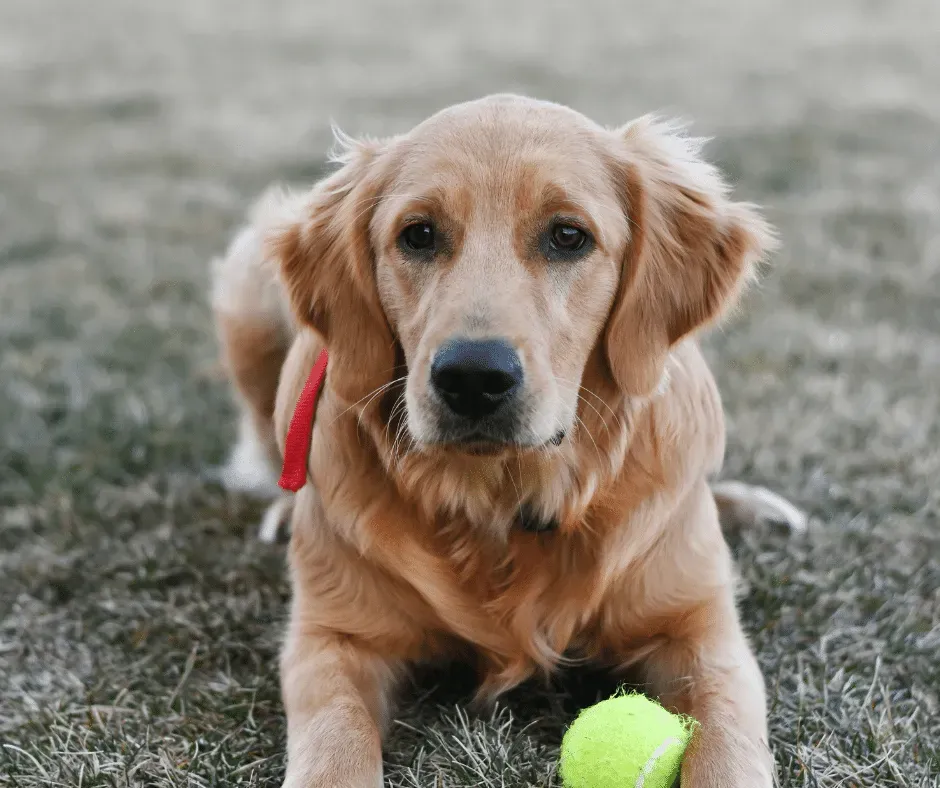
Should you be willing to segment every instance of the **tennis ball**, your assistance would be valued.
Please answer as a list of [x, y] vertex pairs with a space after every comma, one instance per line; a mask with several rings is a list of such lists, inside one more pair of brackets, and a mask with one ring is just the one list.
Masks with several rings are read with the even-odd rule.
[[678, 775], [685, 750], [695, 724], [692, 720], [672, 714], [657, 703], [640, 694], [627, 694], [614, 697], [583, 710], [565, 734], [561, 749], [560, 773], [565, 788], [670, 788]]

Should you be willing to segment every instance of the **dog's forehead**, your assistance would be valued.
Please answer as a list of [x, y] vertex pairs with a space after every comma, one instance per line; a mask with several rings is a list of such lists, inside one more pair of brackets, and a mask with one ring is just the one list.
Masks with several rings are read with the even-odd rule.
[[609, 141], [609, 132], [573, 110], [559, 105], [511, 96], [497, 96], [448, 108], [418, 125], [400, 140], [396, 168], [396, 190], [400, 192], [434, 194], [473, 192], [476, 197], [485, 195], [495, 200], [501, 195], [518, 200], [521, 194], [528, 193], [532, 198], [554, 187], [574, 195], [613, 196], [609, 172], [605, 165], [604, 150]]
[[554, 131], [560, 136], [589, 132], [600, 132], [604, 129], [580, 113], [568, 107], [550, 102], [511, 95], [496, 95], [447, 107], [431, 116], [416, 126], [409, 134], [413, 139], [429, 138], [433, 136], [476, 131], [485, 135], [487, 130], [496, 131], [501, 135], [514, 130], [526, 130], [538, 136]]

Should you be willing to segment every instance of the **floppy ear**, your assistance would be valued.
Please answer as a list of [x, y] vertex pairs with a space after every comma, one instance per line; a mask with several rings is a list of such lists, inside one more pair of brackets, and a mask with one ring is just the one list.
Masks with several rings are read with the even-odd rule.
[[761, 257], [775, 246], [774, 233], [751, 205], [728, 200], [728, 189], [717, 170], [700, 157], [703, 140], [686, 137], [675, 127], [646, 116], [617, 131], [616, 166], [632, 234], [623, 260], [620, 284], [607, 329], [606, 350], [611, 371], [619, 389], [631, 396], [646, 396], [654, 392], [661, 381], [670, 348], [693, 331], [716, 320], [733, 304]]
[[395, 361], [394, 340], [380, 301], [375, 280], [375, 260], [369, 232], [370, 221], [384, 185], [386, 144], [376, 142], [362, 142], [338, 138], [345, 151], [332, 159], [342, 165], [337, 171], [317, 184], [309, 194], [292, 202], [289, 219], [268, 232], [266, 242], [269, 255], [278, 262], [292, 308], [301, 324], [311, 327], [324, 338], [330, 354], [329, 374], [333, 390], [346, 401], [355, 403], [392, 378]]

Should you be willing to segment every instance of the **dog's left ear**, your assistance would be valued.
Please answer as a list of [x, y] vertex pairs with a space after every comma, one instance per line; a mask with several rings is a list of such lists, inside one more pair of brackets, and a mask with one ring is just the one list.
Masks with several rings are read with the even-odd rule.
[[669, 351], [676, 343], [694, 331], [716, 320], [733, 304], [761, 258], [776, 246], [774, 234], [752, 205], [730, 201], [726, 186], [716, 168], [701, 159], [702, 140], [686, 137], [675, 127], [646, 116], [615, 132], [613, 164], [630, 226], [630, 238], [623, 261], [619, 287], [607, 328], [606, 351], [613, 378], [624, 393], [631, 396], [651, 396], [662, 380]]

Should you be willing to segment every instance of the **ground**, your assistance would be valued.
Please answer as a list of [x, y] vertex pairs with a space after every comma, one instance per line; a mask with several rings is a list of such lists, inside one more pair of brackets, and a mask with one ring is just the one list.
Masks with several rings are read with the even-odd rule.
[[[288, 594], [282, 547], [255, 541], [259, 505], [224, 494], [206, 470], [221, 461], [234, 432], [233, 409], [217, 367], [206, 297], [207, 261], [221, 251], [254, 195], [272, 179], [310, 182], [322, 169], [331, 118], [353, 133], [399, 132], [443, 104], [503, 89], [564, 101], [609, 125], [657, 108], [690, 119], [742, 195], [765, 205], [784, 246], [737, 318], [706, 341], [730, 419], [726, 476], [768, 485], [809, 510], [813, 525], [804, 537], [758, 528], [733, 540], [744, 583], [741, 607], [769, 686], [772, 739], [783, 786], [940, 786], [940, 179], [940, 5], [932, 0], [745, 1], [677, 3], [436, 2], [167, 0], [160, 2], [34, 0], [0, 4], [0, 698], [0, 785], [276, 785], [283, 768], [284, 724], [277, 688], [277, 654]], [[558, 741], [574, 710], [606, 690], [587, 676], [563, 676], [553, 689], [524, 686], [492, 714], [467, 711], [467, 677], [447, 672], [417, 676], [387, 744], [388, 776], [393, 786], [553, 786]]]

